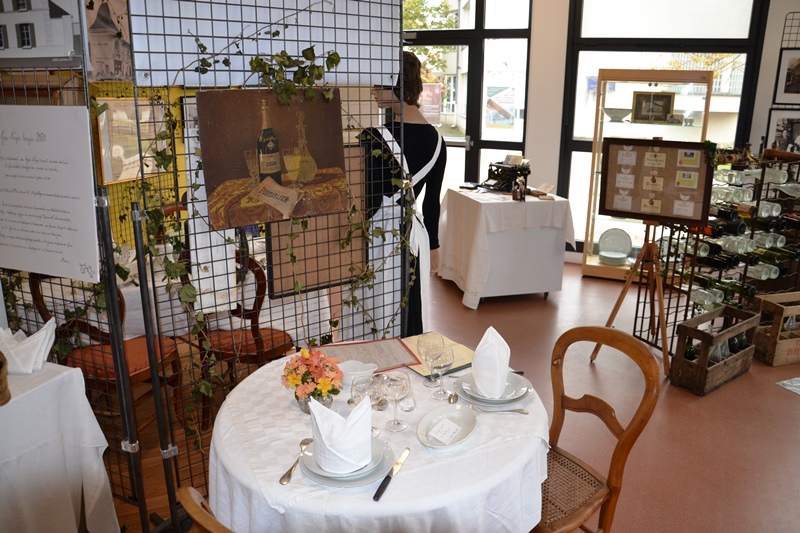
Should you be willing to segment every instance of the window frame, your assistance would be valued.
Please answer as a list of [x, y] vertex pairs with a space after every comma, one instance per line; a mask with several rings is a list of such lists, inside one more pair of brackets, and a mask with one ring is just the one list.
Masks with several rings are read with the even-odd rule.
[[[648, 52], [737, 53], [746, 54], [747, 59], [742, 84], [742, 89], [734, 145], [741, 148], [749, 141], [759, 72], [770, 0], [753, 0], [749, 33], [747, 39], [695, 39], [585, 38], [581, 36], [583, 0], [570, 0], [566, 63], [562, 115], [561, 143], [559, 157], [557, 195], [569, 198], [572, 154], [576, 152], [592, 153], [592, 140], [578, 140], [573, 138], [573, 131], [579, 57], [582, 52]], [[584, 242], [577, 240], [577, 251], [582, 252]]]

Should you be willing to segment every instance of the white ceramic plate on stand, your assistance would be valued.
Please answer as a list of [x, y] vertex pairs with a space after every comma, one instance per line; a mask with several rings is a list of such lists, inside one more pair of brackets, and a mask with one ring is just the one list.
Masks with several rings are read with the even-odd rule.
[[629, 255], [632, 249], [632, 243], [631, 238], [628, 233], [621, 229], [617, 228], [612, 228], [605, 231], [600, 237], [598, 243], [598, 248], [600, 253], [609, 252], [623, 253], [626, 258]]

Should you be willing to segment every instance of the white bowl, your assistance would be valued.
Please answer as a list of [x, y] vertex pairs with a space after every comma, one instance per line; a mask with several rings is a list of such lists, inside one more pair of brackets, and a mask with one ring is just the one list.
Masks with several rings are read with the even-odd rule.
[[631, 113], [631, 109], [613, 108], [603, 108], [603, 112], [608, 116], [611, 122], [620, 122]]
[[343, 374], [342, 381], [342, 385], [345, 390], [349, 390], [353, 380], [357, 377], [373, 375], [377, 369], [377, 365], [373, 363], [367, 363], [352, 360], [339, 363], [338, 365]]

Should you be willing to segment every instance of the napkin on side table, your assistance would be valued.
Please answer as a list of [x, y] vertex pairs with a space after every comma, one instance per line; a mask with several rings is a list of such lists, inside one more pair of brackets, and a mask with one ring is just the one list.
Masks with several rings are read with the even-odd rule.
[[346, 419], [337, 413], [314, 400], [310, 401], [312, 436], [314, 440], [313, 447], [314, 458], [322, 469], [329, 472], [342, 474], [352, 472], [361, 468], [370, 463], [372, 457], [371, 426], [371, 403], [369, 397], [365, 397], [357, 405]]
[[0, 349], [5, 355], [8, 361], [8, 373], [13, 374], [30, 374], [41, 369], [47, 357], [55, 339], [55, 319], [51, 318], [39, 331], [27, 338], [21, 330], [14, 333], [0, 327]]
[[497, 399], [501, 398], [506, 386], [509, 371], [510, 349], [506, 342], [494, 328], [490, 326], [485, 333], [474, 353], [472, 365], [472, 374], [475, 385], [479, 393], [488, 398]]

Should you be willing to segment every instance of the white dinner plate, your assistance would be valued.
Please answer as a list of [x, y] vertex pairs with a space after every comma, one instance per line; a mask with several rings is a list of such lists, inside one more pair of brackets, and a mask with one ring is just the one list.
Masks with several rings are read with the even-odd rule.
[[379, 441], [381, 445], [382, 457], [378, 465], [370, 471], [364, 474], [349, 477], [333, 478], [317, 474], [308, 469], [302, 460], [299, 465], [301, 470], [305, 476], [314, 481], [321, 484], [340, 488], [354, 487], [368, 484], [383, 478], [390, 471], [395, 459], [395, 455], [388, 443]]
[[612, 228], [605, 231], [600, 237], [598, 243], [598, 248], [600, 252], [617, 252], [624, 253], [625, 256], [629, 255], [632, 249], [632, 243], [630, 235], [622, 229], [616, 228]]
[[[417, 426], [417, 436], [421, 443], [428, 447], [437, 448], [443, 448], [455, 446], [468, 438], [473, 432], [476, 426], [477, 420], [473, 410], [466, 406], [462, 405], [444, 405], [434, 409], [423, 416]], [[443, 419], [447, 419], [459, 426], [460, 430], [450, 442], [446, 444], [430, 436], [431, 431], [436, 425], [440, 423]]]
[[303, 453], [301, 460], [308, 469], [317, 475], [330, 478], [347, 478], [358, 477], [367, 473], [378, 466], [383, 457], [383, 443], [377, 439], [373, 438], [371, 442], [371, 459], [369, 463], [360, 469], [346, 473], [332, 473], [325, 470], [318, 464], [314, 456], [314, 443], [308, 446]]
[[461, 378], [460, 383], [462, 389], [471, 398], [487, 402], [496, 403], [506, 403], [520, 398], [527, 392], [531, 384], [527, 379], [515, 373], [509, 372], [506, 381], [506, 386], [500, 398], [489, 398], [480, 393], [474, 382], [474, 377], [471, 373], [466, 375]]
[[454, 387], [457, 395], [468, 402], [481, 406], [488, 407], [494, 407], [507, 406], [522, 402], [523, 401], [530, 397], [533, 392], [533, 388], [529, 381], [525, 378], [516, 374], [512, 374], [525, 381], [526, 385], [525, 392], [519, 397], [508, 400], [495, 400], [483, 399], [470, 395], [464, 390], [463, 383], [464, 379], [468, 376], [464, 376], [457, 379]]

